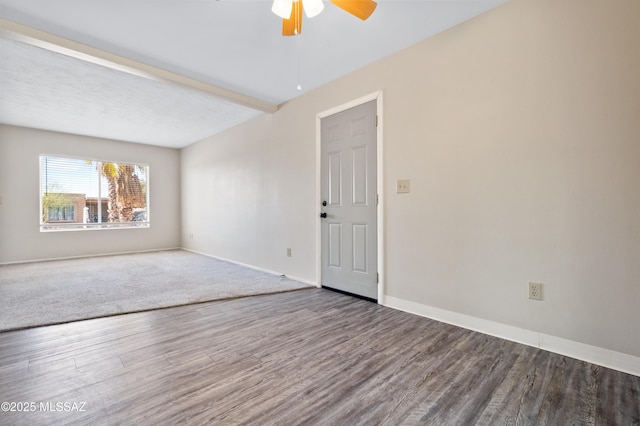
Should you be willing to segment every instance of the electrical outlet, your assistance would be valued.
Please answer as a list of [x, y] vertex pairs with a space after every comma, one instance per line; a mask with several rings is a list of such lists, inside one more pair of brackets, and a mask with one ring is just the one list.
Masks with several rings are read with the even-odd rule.
[[542, 283], [529, 282], [529, 290], [528, 295], [529, 299], [538, 300], [542, 300]]
[[291, 248], [287, 248], [287, 257], [291, 257], [292, 256], [292, 252]]

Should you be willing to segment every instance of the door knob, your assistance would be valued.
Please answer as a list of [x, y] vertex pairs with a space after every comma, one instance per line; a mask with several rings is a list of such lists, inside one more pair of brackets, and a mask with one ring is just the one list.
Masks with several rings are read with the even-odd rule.
[[320, 216], [321, 218], [325, 218], [327, 217], [327, 213], [326, 212], [322, 212], [321, 214], [320, 212]]
[[325, 206], [327, 206], [327, 201], [322, 201], [322, 205]]

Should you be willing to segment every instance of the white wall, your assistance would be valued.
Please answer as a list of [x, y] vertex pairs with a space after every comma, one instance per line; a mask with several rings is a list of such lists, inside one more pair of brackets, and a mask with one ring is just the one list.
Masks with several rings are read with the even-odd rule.
[[[313, 243], [315, 236], [315, 140], [296, 139], [297, 122], [281, 122], [288, 117], [284, 114], [269, 115], [265, 114], [245, 126], [239, 126], [209, 141], [193, 145], [182, 150], [182, 167], [186, 168], [181, 176], [183, 229], [182, 240], [185, 248], [281, 273], [307, 281], [315, 281], [315, 247]], [[315, 116], [310, 111], [304, 127], [314, 124]], [[286, 248], [292, 248], [292, 257], [286, 257]]]
[[[386, 296], [393, 300], [413, 303], [634, 356], [640, 357], [638, 302], [640, 298], [640, 30], [640, 3], [634, 0], [513, 0], [492, 11], [292, 101], [272, 116], [264, 116], [182, 150], [183, 242], [185, 247], [309, 280], [315, 280], [315, 114], [378, 90], [384, 90], [384, 183]], [[544, 282], [544, 302], [526, 299], [528, 281]], [[394, 190], [396, 179], [411, 178], [411, 194], [397, 195]], [[286, 258], [286, 247], [293, 248], [293, 258]]]
[[[150, 250], [180, 247], [180, 195], [179, 180], [180, 154], [178, 150], [73, 135], [0, 125], [0, 196], [3, 200], [0, 210], [0, 263]], [[147, 229], [124, 229], [39, 233], [39, 158], [40, 154], [94, 158], [106, 160], [150, 164], [149, 178], [151, 227]]]

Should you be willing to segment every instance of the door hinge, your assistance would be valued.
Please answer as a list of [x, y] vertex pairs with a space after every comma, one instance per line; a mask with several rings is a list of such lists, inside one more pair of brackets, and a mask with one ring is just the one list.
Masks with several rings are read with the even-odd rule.
[[376, 278], [376, 283], [379, 283], [379, 273], [375, 274], [377, 275]]
[[376, 115], [375, 118], [375, 126], [378, 127], [378, 115]]
[[380, 195], [376, 194], [376, 205], [380, 204], [379, 203], [379, 196]]

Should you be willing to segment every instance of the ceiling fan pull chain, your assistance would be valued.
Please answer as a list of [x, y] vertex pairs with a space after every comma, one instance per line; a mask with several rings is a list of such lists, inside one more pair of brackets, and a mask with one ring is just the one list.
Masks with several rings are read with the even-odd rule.
[[297, 86], [297, 90], [300, 91], [302, 90], [300, 75], [301, 75], [300, 68], [300, 38], [302, 37], [297, 37], [296, 42], [296, 47], [297, 67], [297, 82], [298, 82]]

